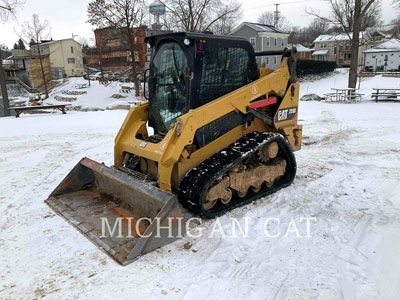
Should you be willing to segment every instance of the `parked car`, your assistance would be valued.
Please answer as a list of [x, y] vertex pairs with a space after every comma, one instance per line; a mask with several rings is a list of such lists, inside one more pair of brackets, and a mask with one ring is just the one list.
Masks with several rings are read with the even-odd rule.
[[103, 77], [109, 80], [113, 80], [114, 76], [114, 74], [110, 71], [105, 71], [103, 75], [105, 76]]
[[96, 72], [94, 73], [89, 75], [90, 80], [99, 80], [99, 79], [101, 76], [101, 72]]
[[121, 75], [119, 72], [115, 72], [113, 78], [113, 80], [118, 81], [120, 79]]
[[133, 77], [132, 74], [126, 74], [128, 75], [124, 75], [120, 77], [119, 81], [122, 82], [131, 82], [133, 81]]
[[86, 80], [88, 80], [90, 77], [91, 81], [93, 79], [89, 76], [96, 74], [94, 73], [98, 73], [98, 71], [92, 71], [88, 73], [85, 73], [82, 77]]

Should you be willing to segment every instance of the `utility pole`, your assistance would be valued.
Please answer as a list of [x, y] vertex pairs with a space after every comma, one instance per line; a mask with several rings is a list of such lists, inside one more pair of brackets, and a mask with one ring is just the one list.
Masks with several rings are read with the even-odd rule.
[[5, 72], [3, 68], [2, 61], [3, 63], [2, 50], [0, 50], [0, 83], [2, 95], [3, 108], [4, 112], [4, 116], [10, 116], [9, 106], [9, 102], [6, 84]]
[[277, 28], [278, 27], [280, 14], [279, 9], [279, 5], [281, 4], [274, 4], [276, 7], [276, 9], [274, 13], [274, 26]]

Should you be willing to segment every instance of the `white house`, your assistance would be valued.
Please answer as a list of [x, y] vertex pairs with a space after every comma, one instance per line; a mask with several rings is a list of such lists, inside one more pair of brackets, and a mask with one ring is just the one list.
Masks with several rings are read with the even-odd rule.
[[364, 56], [364, 69], [367, 71], [379, 71], [383, 72], [390, 71], [400, 71], [400, 40], [394, 38], [382, 43], [375, 47], [367, 50], [363, 52]]

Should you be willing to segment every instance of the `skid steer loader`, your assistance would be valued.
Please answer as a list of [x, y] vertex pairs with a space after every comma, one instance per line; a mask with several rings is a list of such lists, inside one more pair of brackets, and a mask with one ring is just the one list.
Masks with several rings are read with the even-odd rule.
[[[148, 101], [138, 104], [131, 108], [115, 140], [114, 166], [109, 167], [84, 157], [51, 194], [46, 202], [52, 209], [68, 221], [88, 238], [121, 264], [128, 264], [140, 255], [154, 250], [183, 236], [186, 229], [183, 211], [205, 218], [212, 218], [235, 208], [272, 193], [292, 183], [296, 172], [296, 163], [293, 152], [301, 148], [302, 126], [297, 124], [298, 112], [299, 88], [295, 76], [295, 49], [279, 51], [266, 51], [255, 53], [251, 44], [243, 38], [183, 32], [152, 36], [145, 38], [152, 50], [149, 72], [145, 72], [145, 80], [148, 84]], [[262, 56], [262, 60], [271, 55], [283, 57], [277, 69], [259, 68], [256, 62], [256, 56]]]

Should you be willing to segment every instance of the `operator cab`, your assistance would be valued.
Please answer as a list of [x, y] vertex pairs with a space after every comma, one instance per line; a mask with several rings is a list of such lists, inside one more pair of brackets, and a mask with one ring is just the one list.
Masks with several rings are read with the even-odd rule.
[[149, 89], [149, 126], [153, 127], [155, 134], [165, 135], [176, 118], [185, 113], [190, 109], [194, 109], [237, 89], [259, 78], [259, 71], [256, 63], [254, 50], [250, 43], [244, 38], [206, 34], [180, 32], [152, 36], [146, 38], [152, 49], [150, 66]]

